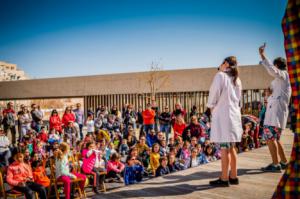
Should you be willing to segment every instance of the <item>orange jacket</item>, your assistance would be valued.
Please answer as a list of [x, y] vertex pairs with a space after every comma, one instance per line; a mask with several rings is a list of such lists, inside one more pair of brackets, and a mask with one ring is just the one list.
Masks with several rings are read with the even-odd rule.
[[19, 182], [24, 182], [28, 181], [28, 178], [33, 179], [32, 171], [30, 165], [27, 164], [23, 162], [24, 163], [20, 163], [16, 161], [9, 165], [7, 172], [7, 176], [6, 178], [9, 185], [13, 186], [17, 186]]
[[145, 125], [150, 125], [155, 123], [154, 121], [155, 115], [155, 111], [151, 109], [152, 110], [147, 109], [142, 112], [143, 120]]
[[48, 187], [50, 184], [50, 180], [47, 176], [45, 170], [46, 169], [42, 166], [40, 166], [36, 168], [33, 172], [33, 178], [35, 183], [36, 181], [36, 183], [41, 185], [45, 187]]

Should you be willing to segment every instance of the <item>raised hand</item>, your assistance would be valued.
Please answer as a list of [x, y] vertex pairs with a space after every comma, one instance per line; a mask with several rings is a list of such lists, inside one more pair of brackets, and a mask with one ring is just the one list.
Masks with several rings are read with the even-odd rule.
[[265, 59], [265, 53], [266, 43], [263, 44], [263, 45], [259, 47], [259, 53], [262, 59]]

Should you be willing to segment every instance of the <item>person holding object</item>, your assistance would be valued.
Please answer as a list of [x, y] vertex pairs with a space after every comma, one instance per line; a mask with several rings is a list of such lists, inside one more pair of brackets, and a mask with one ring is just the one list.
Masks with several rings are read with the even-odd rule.
[[[207, 107], [211, 109], [212, 114], [211, 129], [211, 142], [220, 144], [221, 152], [221, 166], [222, 170], [220, 178], [214, 181], [210, 181], [210, 185], [217, 186], [227, 187], [231, 184], [239, 185], [239, 181], [237, 177], [237, 154], [234, 146], [236, 142], [240, 142], [243, 131], [241, 120], [241, 110], [240, 105], [242, 86], [241, 82], [238, 76], [237, 63], [236, 57], [230, 56], [225, 59], [219, 68], [219, 72], [215, 76], [209, 91], [209, 95]], [[230, 175], [229, 172], [229, 167], [230, 169]]]
[[[270, 75], [275, 78], [271, 83], [271, 87], [272, 94], [267, 100], [267, 106], [265, 115], [264, 126], [264, 134], [273, 162], [269, 165], [262, 168], [263, 171], [270, 172], [279, 172], [287, 167], [287, 161], [282, 144], [280, 141], [281, 132], [286, 126], [289, 111], [288, 108], [289, 102], [291, 95], [291, 87], [289, 77], [287, 70], [287, 65], [285, 59], [280, 57], [276, 58], [273, 62], [273, 64], [269, 61], [265, 55], [265, 50], [266, 44], [265, 44], [259, 48], [259, 53], [262, 59], [261, 63]], [[281, 158], [279, 162], [278, 156]]]

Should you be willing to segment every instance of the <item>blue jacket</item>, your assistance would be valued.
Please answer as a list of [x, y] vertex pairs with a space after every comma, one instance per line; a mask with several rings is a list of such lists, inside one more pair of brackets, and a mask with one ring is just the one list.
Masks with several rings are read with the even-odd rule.
[[137, 165], [130, 166], [126, 165], [124, 172], [124, 179], [125, 185], [134, 184], [137, 182], [140, 182], [142, 179], [143, 174], [144, 170], [143, 166], [139, 165], [135, 164]]
[[147, 141], [147, 145], [150, 147], [152, 147], [153, 144], [157, 142], [158, 142], [157, 136], [156, 135], [152, 136], [149, 134], [147, 134], [146, 141]]

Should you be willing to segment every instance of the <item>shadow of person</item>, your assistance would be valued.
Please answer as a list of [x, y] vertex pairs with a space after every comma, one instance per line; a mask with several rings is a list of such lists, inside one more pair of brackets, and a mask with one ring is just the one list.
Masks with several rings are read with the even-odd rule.
[[170, 196], [185, 195], [190, 194], [196, 191], [202, 191], [215, 188], [208, 185], [198, 185], [182, 184], [179, 184], [175, 185], [170, 185], [155, 187], [149, 187], [140, 189], [132, 190], [123, 190], [111, 193], [107, 193], [95, 196], [93, 196], [94, 199], [98, 199], [108, 198], [106, 199], [113, 198], [126, 198], [147, 197], [159, 197], [157, 196], [164, 197]]

